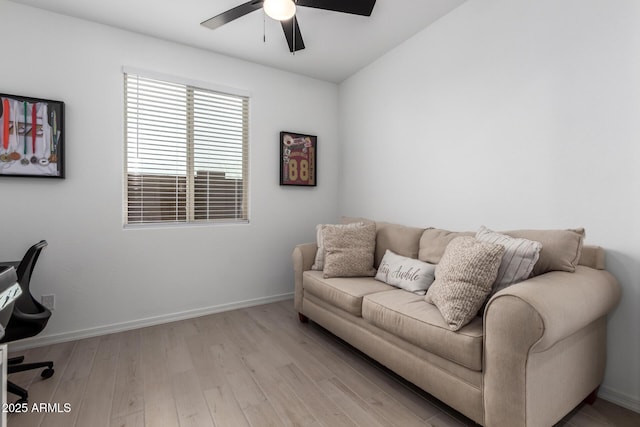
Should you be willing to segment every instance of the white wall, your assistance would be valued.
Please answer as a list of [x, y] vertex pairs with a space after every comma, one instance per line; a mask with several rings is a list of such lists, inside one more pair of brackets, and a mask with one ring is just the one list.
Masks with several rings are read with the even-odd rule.
[[494, 229], [587, 227], [587, 243], [606, 247], [608, 267], [623, 286], [623, 299], [609, 321], [609, 357], [602, 396], [640, 411], [640, 204], [639, 200], [640, 178], [640, 3], [635, 0], [474, 0], [466, 3], [340, 85], [341, 188], [339, 209], [341, 214], [458, 230], [476, 230], [482, 223]]
[[[152, 318], [200, 312], [254, 300], [268, 300], [294, 291], [290, 255], [294, 244], [314, 239], [313, 224], [334, 219], [337, 213], [337, 165], [329, 159], [337, 157], [337, 86], [235, 59], [0, 0], [0, 27], [5, 36], [0, 69], [0, 92], [59, 100], [66, 103], [66, 180], [0, 177], [0, 260], [20, 259], [27, 247], [43, 238], [49, 242], [37, 265], [32, 284], [34, 294], [55, 293], [57, 307], [42, 337], [65, 338], [76, 332], [95, 333]], [[250, 144], [250, 190], [251, 224], [244, 226], [211, 226], [126, 230], [122, 227], [123, 114], [123, 65], [249, 91], [251, 95]], [[278, 179], [279, 133], [282, 129], [319, 135], [318, 186], [314, 188], [280, 188]]]

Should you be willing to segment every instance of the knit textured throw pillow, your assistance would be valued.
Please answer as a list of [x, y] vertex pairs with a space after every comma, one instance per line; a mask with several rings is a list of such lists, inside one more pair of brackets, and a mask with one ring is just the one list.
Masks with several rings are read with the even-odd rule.
[[323, 278], [338, 277], [374, 276], [376, 272], [374, 268], [374, 256], [376, 240], [376, 227], [375, 222], [348, 228], [325, 225], [322, 228], [325, 252], [325, 259], [323, 273]]
[[316, 233], [317, 249], [315, 259], [311, 269], [321, 271], [324, 269], [325, 251], [322, 230], [325, 225], [331, 225], [336, 228], [355, 228], [363, 225], [365, 222], [357, 222], [359, 223], [337, 224], [318, 224], [316, 227]]
[[492, 285], [496, 278], [501, 262], [504, 249], [503, 245], [481, 242], [472, 237], [456, 237], [448, 244], [440, 262], [436, 267], [434, 282], [429, 288], [425, 297], [426, 301], [435, 305], [439, 310], [451, 330], [457, 331], [472, 320], [476, 315], [490, 292]]

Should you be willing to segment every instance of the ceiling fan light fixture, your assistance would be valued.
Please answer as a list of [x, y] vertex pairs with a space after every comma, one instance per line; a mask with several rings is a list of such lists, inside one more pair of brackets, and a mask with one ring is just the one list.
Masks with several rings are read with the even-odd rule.
[[296, 11], [296, 6], [293, 0], [265, 0], [263, 6], [264, 10], [267, 15], [273, 19], [280, 21], [285, 21], [291, 19], [295, 15]]

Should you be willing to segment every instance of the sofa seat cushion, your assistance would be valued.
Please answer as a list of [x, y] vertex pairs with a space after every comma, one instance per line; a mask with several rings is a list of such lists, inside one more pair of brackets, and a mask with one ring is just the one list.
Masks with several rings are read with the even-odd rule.
[[362, 302], [365, 295], [378, 292], [391, 290], [396, 288], [378, 281], [371, 277], [344, 277], [323, 279], [323, 271], [305, 271], [303, 274], [303, 289], [316, 297], [355, 316], [361, 317], [362, 313]]
[[425, 350], [476, 371], [481, 371], [482, 365], [483, 330], [481, 317], [474, 317], [471, 322], [455, 332], [451, 330], [437, 308], [433, 305], [425, 302], [422, 296], [402, 290], [391, 290], [367, 295], [363, 298], [362, 309], [362, 316], [364, 320]]

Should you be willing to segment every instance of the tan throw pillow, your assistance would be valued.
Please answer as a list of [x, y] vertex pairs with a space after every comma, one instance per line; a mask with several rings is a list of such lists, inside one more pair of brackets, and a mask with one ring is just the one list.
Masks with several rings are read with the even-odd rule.
[[538, 261], [534, 267], [532, 276], [536, 276], [551, 271], [561, 271], [574, 272], [579, 262], [581, 256], [585, 232], [584, 228], [578, 228], [569, 230], [523, 230], [507, 231], [503, 233], [516, 238], [523, 238], [540, 242], [542, 247]]
[[357, 222], [370, 223], [375, 223], [376, 227], [376, 246], [374, 262], [374, 267], [378, 267], [388, 249], [399, 255], [414, 258], [418, 258], [419, 242], [424, 229], [380, 221], [373, 221], [369, 219], [360, 217], [347, 217], [343, 216], [340, 223], [345, 224]]
[[376, 229], [375, 223], [369, 223], [347, 228], [330, 225], [324, 225], [322, 229], [325, 251], [325, 258], [323, 274], [323, 278], [340, 277], [374, 276], [376, 272], [373, 266], [374, 260]]
[[516, 238], [495, 232], [483, 226], [479, 230], [476, 235], [476, 239], [480, 241], [502, 245], [505, 249], [497, 276], [491, 291], [490, 296], [503, 289], [514, 284], [529, 278], [539, 257], [542, 246], [541, 242], [520, 238]]
[[434, 283], [430, 286], [425, 297], [425, 301], [432, 303], [437, 307], [451, 330], [456, 331], [468, 323], [475, 317], [489, 293], [498, 273], [505, 247], [501, 245], [477, 241], [474, 237], [462, 236], [454, 239], [448, 245], [440, 262], [436, 267]]
[[[318, 224], [316, 227], [316, 237], [317, 249], [314, 262], [311, 269], [321, 271], [324, 269], [325, 252], [324, 245], [324, 241], [322, 233], [322, 227], [328, 224]], [[337, 224], [336, 223], [335, 227], [342, 228], [352, 228], [365, 224], [362, 222], [357, 223]]]

